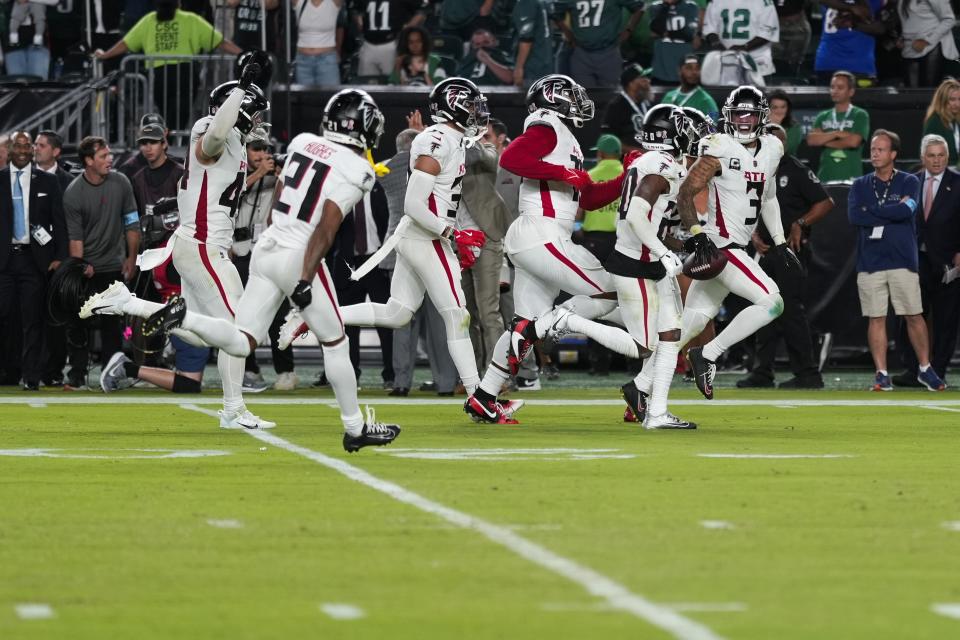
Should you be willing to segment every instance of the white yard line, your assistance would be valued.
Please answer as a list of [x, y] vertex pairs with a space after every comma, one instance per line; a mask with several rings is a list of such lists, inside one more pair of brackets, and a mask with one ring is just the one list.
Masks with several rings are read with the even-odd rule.
[[936, 613], [943, 616], [960, 620], [960, 603], [935, 603], [931, 605], [931, 610]]
[[[960, 411], [960, 400], [939, 400], [932, 404], [929, 400], [895, 400], [875, 399], [870, 395], [862, 400], [814, 400], [804, 399], [790, 400], [787, 406], [784, 398], [755, 400], [741, 399], [731, 400], [671, 399], [671, 405], [684, 406], [739, 407], [744, 406], [771, 407], [904, 407]], [[170, 394], [151, 396], [124, 396], [120, 394], [90, 394], [84, 395], [74, 395], [55, 396], [45, 393], [42, 402], [49, 405], [62, 404], [143, 405], [180, 405], [184, 399]], [[419, 398], [360, 397], [361, 403], [376, 406], [462, 406], [463, 399]], [[261, 395], [248, 398], [251, 405], [315, 405], [337, 407], [334, 398], [306, 397], [266, 397]], [[549, 399], [523, 398], [528, 406], [623, 406], [623, 400], [612, 398], [608, 399]], [[197, 405], [221, 405], [222, 399], [218, 396], [209, 395], [191, 399], [191, 403]], [[24, 398], [17, 396], [0, 396], [0, 404], [24, 404]]]
[[920, 407], [922, 408], [932, 410], [936, 410], [950, 412], [956, 412], [960, 413], [960, 408], [956, 408], [943, 406], [928, 405], [924, 405]]
[[719, 520], [703, 520], [699, 522], [703, 528], [713, 530], [735, 530], [735, 525], [727, 521]]
[[956, 521], [951, 521], [943, 522], [942, 525], [943, 528], [949, 531], [960, 532], [960, 520]]
[[30, 402], [29, 405], [32, 408], [46, 408], [47, 404], [43, 402]]
[[55, 617], [55, 613], [53, 609], [49, 604], [43, 603], [24, 603], [15, 605], [15, 611], [17, 616], [23, 620], [36, 620], [49, 619]]
[[354, 620], [362, 618], [366, 615], [363, 609], [353, 605], [345, 603], [322, 603], [320, 608], [325, 614], [334, 619], [339, 620]]
[[[350, 479], [382, 493], [398, 501], [434, 515], [463, 529], [474, 531], [523, 558], [579, 585], [592, 595], [605, 599], [611, 606], [635, 616], [683, 640], [713, 640], [721, 638], [707, 627], [630, 591], [626, 587], [591, 569], [559, 555], [505, 528], [435, 502], [392, 482], [386, 481], [344, 461], [297, 445], [266, 431], [246, 430], [247, 434], [255, 439], [309, 459]], [[212, 415], [216, 412], [189, 405], [180, 405], [184, 408]]]
[[212, 527], [224, 529], [240, 529], [244, 527], [243, 523], [241, 521], [234, 519], [207, 519], [206, 523]]

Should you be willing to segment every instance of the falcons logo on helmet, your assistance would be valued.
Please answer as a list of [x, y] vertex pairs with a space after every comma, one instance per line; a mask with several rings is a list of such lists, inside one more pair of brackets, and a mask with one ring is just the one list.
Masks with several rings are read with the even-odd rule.
[[543, 89], [542, 94], [545, 100], [550, 103], [555, 103], [555, 96], [556, 84], [552, 83], [544, 85]]
[[467, 97], [467, 90], [456, 88], [449, 90], [446, 94], [446, 100], [448, 105], [451, 110], [456, 110], [458, 104]]

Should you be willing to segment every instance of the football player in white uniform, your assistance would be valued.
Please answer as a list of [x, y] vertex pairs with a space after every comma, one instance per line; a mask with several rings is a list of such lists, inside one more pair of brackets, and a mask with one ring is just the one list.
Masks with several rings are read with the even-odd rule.
[[[623, 176], [608, 182], [594, 184], [583, 168], [583, 154], [570, 126], [579, 127], [593, 117], [594, 106], [583, 87], [567, 76], [553, 73], [534, 82], [527, 94], [528, 115], [522, 134], [507, 147], [500, 159], [501, 166], [522, 178], [519, 203], [520, 216], [510, 227], [504, 241], [505, 250], [516, 269], [514, 286], [515, 316], [510, 330], [504, 332], [494, 349], [493, 357], [477, 392], [468, 398], [464, 409], [475, 421], [504, 422], [498, 411], [497, 396], [509, 376], [513, 375], [535, 341], [548, 335], [569, 331], [582, 333], [613, 350], [629, 357], [638, 358], [649, 354], [622, 329], [598, 323], [572, 313], [566, 308], [554, 308], [554, 301], [561, 291], [589, 296], [611, 294], [615, 289], [612, 279], [599, 262], [587, 249], [572, 242], [571, 236], [578, 207], [596, 210], [619, 197]], [[615, 300], [607, 299], [607, 312], [615, 307]]]
[[[344, 332], [332, 279], [324, 260], [345, 215], [375, 183], [374, 169], [362, 154], [376, 146], [383, 131], [384, 116], [367, 92], [347, 88], [331, 97], [324, 110], [320, 136], [303, 132], [291, 141], [271, 216], [272, 223], [257, 242], [251, 261], [249, 282], [239, 302], [236, 323], [188, 311], [189, 301], [175, 298], [146, 321], [145, 332], [162, 329], [168, 331], [179, 327], [194, 332], [206, 342], [235, 356], [246, 357], [266, 335], [283, 297], [288, 296], [322, 346], [325, 370], [339, 404], [344, 427], [343, 446], [349, 453], [370, 445], [384, 445], [393, 441], [401, 431], [397, 425], [377, 423], [369, 409], [366, 422], [357, 402], [357, 383], [349, 355], [349, 342]], [[300, 265], [299, 272], [291, 266]]]
[[[709, 262], [720, 253], [726, 258], [726, 264], [717, 276], [707, 280], [694, 280], [688, 292], [682, 319], [682, 340], [686, 341], [699, 334], [718, 311], [724, 298], [731, 292], [753, 303], [742, 311], [711, 341], [704, 346], [690, 349], [688, 355], [698, 388], [706, 398], [712, 399], [716, 359], [729, 348], [782, 314], [783, 302], [776, 284], [745, 251], [760, 216], [771, 235], [778, 254], [788, 268], [800, 269], [800, 263], [785, 241], [776, 194], [776, 172], [784, 147], [776, 136], [761, 133], [769, 115], [769, 105], [762, 92], [751, 86], [741, 86], [731, 92], [722, 108], [724, 132], [707, 136], [700, 142], [700, 156], [690, 169], [679, 190], [677, 206], [683, 224], [693, 234], [685, 247], [703, 263]], [[707, 225], [700, 226], [693, 200], [694, 196], [708, 186], [709, 190]]]
[[674, 208], [680, 184], [685, 174], [684, 154], [688, 144], [688, 125], [682, 110], [672, 105], [657, 105], [648, 111], [637, 140], [646, 152], [628, 166], [620, 204], [616, 246], [604, 266], [612, 274], [622, 318], [632, 337], [655, 354], [643, 364], [649, 376], [652, 370], [652, 386], [645, 389], [650, 396], [649, 407], [642, 403], [640, 386], [646, 386], [639, 376], [621, 388], [625, 400], [647, 429], [695, 429], [694, 423], [680, 419], [667, 411], [667, 395], [678, 358], [682, 307], [679, 285], [675, 276], [682, 270], [682, 262], [661, 240], [660, 233], [669, 222], [664, 215]]
[[[150, 269], [164, 261], [171, 251], [174, 265], [181, 277], [183, 296], [197, 311], [232, 322], [243, 290], [241, 279], [228, 254], [233, 242], [233, 220], [240, 197], [245, 187], [246, 163], [244, 139], [260, 121], [260, 114], [269, 109], [269, 104], [260, 88], [252, 82], [261, 74], [261, 65], [251, 61], [242, 70], [240, 80], [227, 82], [214, 89], [210, 96], [210, 114], [195, 123], [178, 195], [180, 225], [169, 243], [166, 255], [154, 252], [159, 260], [148, 261], [148, 251], [141, 258], [141, 268]], [[220, 413], [220, 426], [224, 428], [270, 428], [276, 424], [257, 417], [245, 408], [242, 394], [244, 360], [221, 351], [218, 358], [218, 368], [223, 384], [223, 409]], [[122, 283], [115, 283], [106, 290], [90, 298], [81, 310], [81, 317], [97, 314], [127, 314], [147, 318], [163, 305], [129, 296]], [[204, 345], [196, 336], [182, 330], [178, 335], [193, 344]]]
[[466, 79], [454, 77], [438, 82], [429, 95], [430, 112], [435, 123], [418, 134], [411, 145], [408, 183], [404, 203], [404, 215], [393, 236], [378, 253], [360, 268], [359, 273], [381, 260], [393, 246], [396, 251], [396, 264], [391, 282], [390, 298], [386, 304], [363, 303], [346, 306], [341, 309], [344, 324], [398, 328], [407, 325], [422, 304], [424, 295], [428, 295], [444, 320], [448, 349], [464, 385], [471, 394], [480, 380], [469, 334], [469, 318], [461, 285], [459, 254], [469, 251], [471, 246], [482, 246], [484, 239], [482, 232], [456, 229], [455, 222], [461, 196], [461, 184], [465, 171], [465, 147], [477, 140], [486, 131], [489, 115], [484, 97], [475, 84]]

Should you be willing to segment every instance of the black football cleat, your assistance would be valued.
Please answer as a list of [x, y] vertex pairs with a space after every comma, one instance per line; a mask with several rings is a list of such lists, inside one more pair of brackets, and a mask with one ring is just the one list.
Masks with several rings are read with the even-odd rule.
[[186, 303], [180, 295], [174, 295], [168, 300], [167, 304], [144, 321], [142, 329], [144, 337], [148, 337], [161, 333], [168, 333], [172, 330], [181, 326], [187, 312]]
[[492, 424], [518, 424], [517, 420], [512, 415], [524, 405], [522, 400], [499, 402], [495, 399], [484, 401], [476, 397], [476, 395], [470, 395], [464, 405], [464, 410], [474, 422]]
[[[622, 396], [633, 416], [635, 422], [643, 422], [646, 415], [646, 400], [649, 395], [639, 390], [634, 381], [631, 381], [621, 387]], [[625, 423], [627, 420], [625, 415]]]
[[360, 434], [356, 436], [344, 432], [343, 441], [343, 449], [349, 453], [355, 452], [366, 446], [383, 446], [391, 443], [397, 438], [401, 431], [399, 425], [379, 423], [375, 419], [373, 409], [367, 407], [367, 419]]
[[707, 400], [713, 400], [713, 384], [716, 371], [716, 364], [703, 356], [701, 347], [690, 348], [687, 355], [692, 371], [694, 380], [698, 388]]
[[511, 376], [516, 376], [522, 362], [531, 348], [538, 338], [536, 333], [535, 320], [519, 319], [515, 319], [510, 330], [510, 335], [508, 355], [508, 364]]

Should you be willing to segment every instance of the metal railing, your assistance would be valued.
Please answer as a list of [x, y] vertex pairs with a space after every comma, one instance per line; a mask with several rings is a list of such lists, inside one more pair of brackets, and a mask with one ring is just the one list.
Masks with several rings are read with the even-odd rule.
[[112, 142], [117, 148], [126, 149], [135, 144], [140, 119], [144, 114], [154, 112], [163, 116], [171, 133], [171, 144], [184, 143], [195, 121], [207, 113], [207, 98], [211, 90], [220, 84], [234, 78], [235, 56], [224, 54], [190, 56], [162, 56], [128, 55], [121, 61], [119, 81], [117, 88], [117, 136]]
[[11, 127], [11, 130], [21, 130], [30, 131], [53, 130], [69, 145], [77, 144], [84, 136], [95, 135], [111, 140], [111, 109], [110, 90], [118, 76], [118, 72], [113, 72], [85, 83], [65, 93], [39, 111]]

